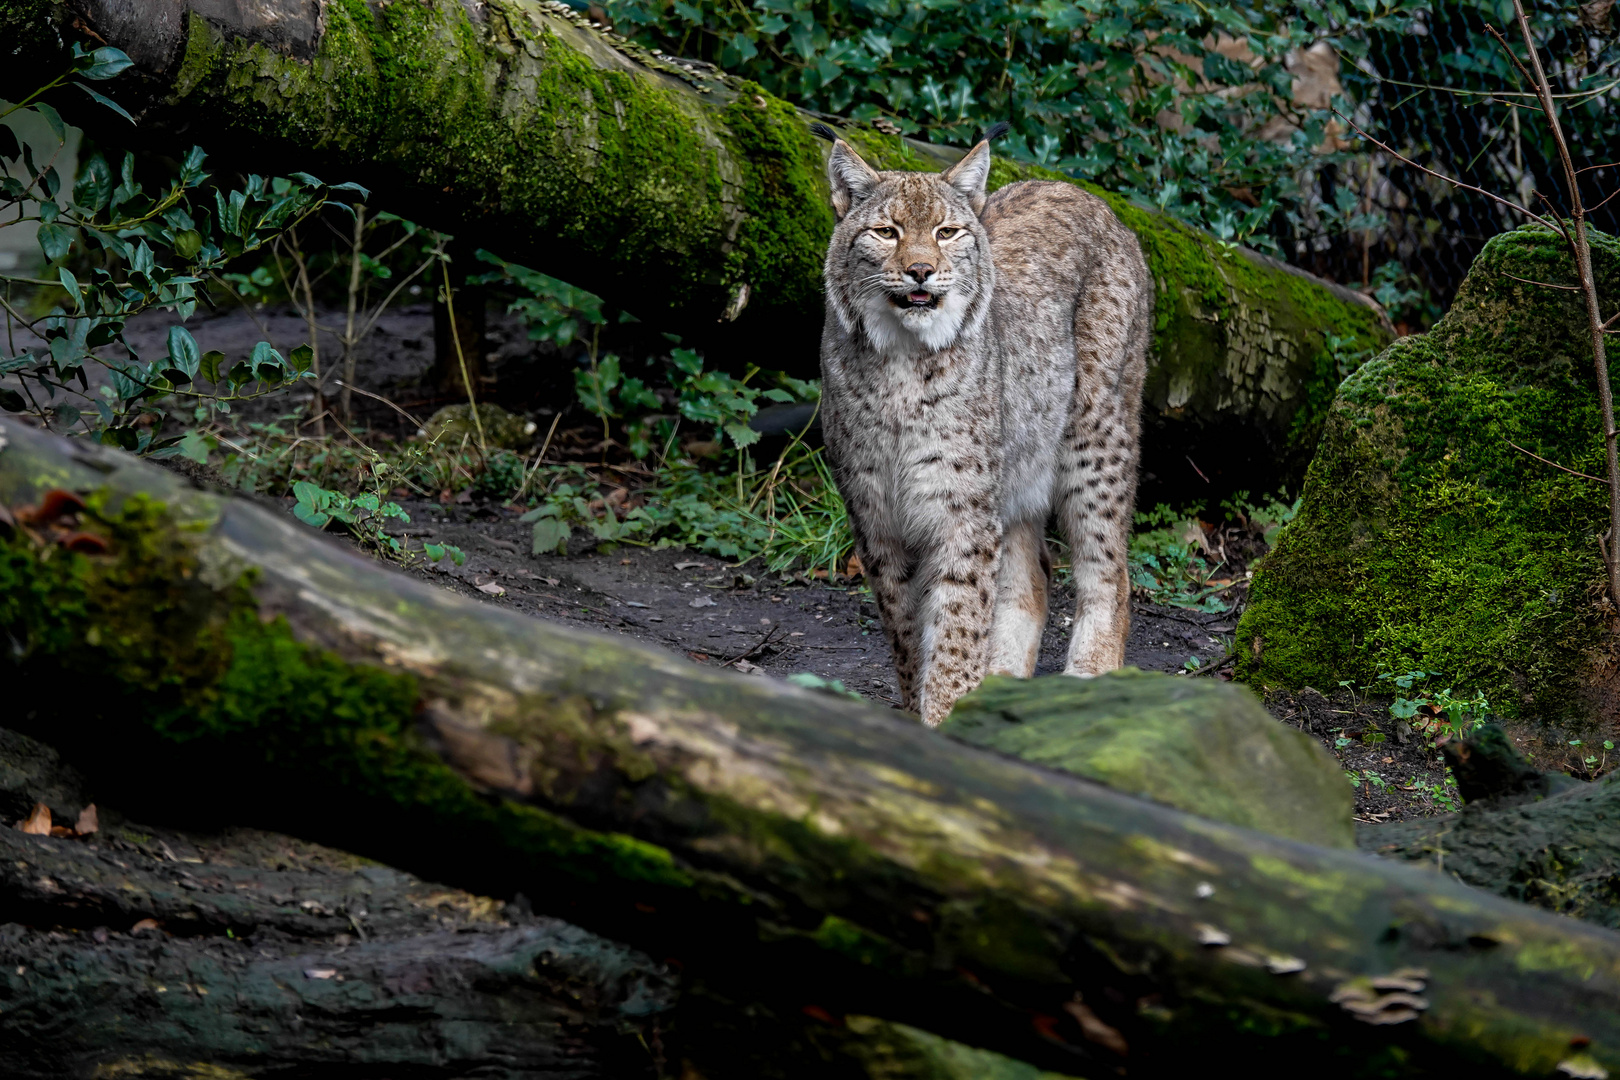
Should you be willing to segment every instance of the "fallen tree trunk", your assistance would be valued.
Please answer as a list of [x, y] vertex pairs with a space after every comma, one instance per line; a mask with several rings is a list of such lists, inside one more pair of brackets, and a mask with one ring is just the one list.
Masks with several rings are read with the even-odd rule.
[[[4, 423], [0, 499], [10, 509], [0, 548], [0, 672], [30, 706], [14, 723], [46, 737], [72, 737], [76, 755], [134, 811], [170, 796], [229, 808], [235, 820], [311, 837], [494, 896], [522, 890], [538, 909], [631, 944], [740, 999], [900, 1021], [1071, 1072], [1180, 1075], [1213, 1059], [1285, 1061], [1321, 1074], [1453, 1075], [1460, 1059], [1485, 1076], [1620, 1068], [1620, 936], [1471, 890], [1441, 875], [1347, 851], [1314, 848], [1200, 819], [943, 738], [896, 713], [772, 682], [700, 669], [658, 651], [524, 619], [407, 580], [249, 502], [210, 496], [133, 457]], [[50, 490], [81, 490], [86, 506]]]
[[[115, 0], [0, 0], [0, 41], [10, 42], [0, 73], [0, 96], [21, 97], [58, 73], [71, 40], [124, 48], [137, 66], [107, 88], [139, 118], [142, 142], [201, 143], [222, 163], [261, 173], [301, 169], [368, 184], [387, 208], [600, 293], [658, 328], [679, 332], [720, 359], [759, 361], [805, 374], [814, 371], [822, 312], [821, 259], [832, 227], [820, 144], [795, 108], [706, 65], [654, 55], [593, 26], [563, 4], [500, 0], [373, 4], [278, 0], [249, 5], [187, 2], [154, 5]], [[1193, 478], [1181, 451], [1202, 444], [1240, 487], [1285, 469], [1302, 470], [1346, 361], [1327, 342], [1336, 335], [1353, 351], [1380, 348], [1391, 336], [1381, 316], [1363, 297], [1180, 225], [1153, 211], [1107, 195], [1141, 239], [1158, 285], [1155, 362], [1147, 384], [1149, 423], [1170, 433], [1170, 447], [1150, 438], [1148, 466]], [[844, 132], [875, 165], [938, 169], [961, 154], [851, 126]], [[116, 141], [130, 138], [126, 125], [70, 87], [54, 100], [65, 115]], [[998, 158], [991, 187], [1024, 178], [1064, 176]]]

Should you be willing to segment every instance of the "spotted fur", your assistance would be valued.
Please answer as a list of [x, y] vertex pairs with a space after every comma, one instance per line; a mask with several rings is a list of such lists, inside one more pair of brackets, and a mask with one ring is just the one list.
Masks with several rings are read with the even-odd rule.
[[1152, 284], [1136, 238], [1100, 199], [1064, 183], [1020, 182], [987, 196], [988, 141], [943, 174], [873, 172], [845, 142], [835, 141], [828, 168], [837, 223], [825, 262], [827, 313], [822, 341], [823, 421], [827, 447], [853, 526], [856, 545], [894, 656], [905, 706], [934, 726], [988, 671], [1032, 675], [1046, 616], [1051, 566], [1044, 535], [1053, 516], [1070, 544], [1078, 601], [1065, 672], [1088, 677], [1121, 665], [1129, 618], [1126, 554], [1139, 454], [1139, 413], [1152, 306]]

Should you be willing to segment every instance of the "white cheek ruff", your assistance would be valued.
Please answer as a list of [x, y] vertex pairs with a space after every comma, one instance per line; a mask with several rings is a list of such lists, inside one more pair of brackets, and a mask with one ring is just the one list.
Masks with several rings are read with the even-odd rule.
[[[882, 293], [868, 297], [860, 312], [862, 325], [877, 352], [892, 356], [911, 355], [920, 351], [935, 352], [951, 347], [965, 328], [972, 329], [982, 322], [985, 304], [968, 320], [978, 290], [957, 287], [944, 294], [935, 308], [898, 308]], [[840, 307], [839, 316], [841, 323], [847, 317]], [[851, 328], [845, 323], [846, 332]]]

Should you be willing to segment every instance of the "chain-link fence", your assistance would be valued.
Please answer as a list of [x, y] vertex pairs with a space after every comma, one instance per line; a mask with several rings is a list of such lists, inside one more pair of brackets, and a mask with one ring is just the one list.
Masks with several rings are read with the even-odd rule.
[[[1344, 65], [1339, 75], [1360, 127], [1417, 163], [1547, 214], [1549, 198], [1560, 214], [1566, 211], [1565, 184], [1553, 139], [1529, 86], [1487, 27], [1498, 27], [1522, 58], [1522, 43], [1510, 3], [1441, 0], [1416, 17], [1408, 33], [1374, 32], [1368, 36], [1366, 57]], [[1343, 208], [1352, 203], [1365, 227], [1338, 233], [1283, 236], [1283, 245], [1300, 265], [1341, 283], [1378, 287], [1397, 320], [1419, 329], [1449, 304], [1475, 255], [1489, 237], [1521, 223], [1521, 218], [1478, 192], [1458, 189], [1380, 152], [1319, 170], [1313, 179], [1322, 202]], [[1613, 0], [1585, 3], [1541, 3], [1532, 9], [1533, 27], [1556, 94], [1570, 151], [1581, 174], [1581, 193], [1597, 229], [1620, 232], [1620, 197], [1602, 202], [1620, 189], [1620, 172], [1611, 164], [1620, 158], [1620, 46]]]

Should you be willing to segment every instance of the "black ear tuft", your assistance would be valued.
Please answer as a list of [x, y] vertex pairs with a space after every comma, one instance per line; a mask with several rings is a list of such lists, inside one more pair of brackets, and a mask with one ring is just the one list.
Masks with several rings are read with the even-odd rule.
[[828, 125], [818, 122], [810, 124], [810, 129], [813, 134], [821, 138], [830, 142], [836, 142], [839, 137]]
[[1005, 121], [999, 121], [991, 126], [985, 133], [980, 141], [993, 141], [1006, 134], [1010, 129], [1010, 124]]

